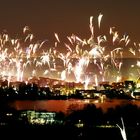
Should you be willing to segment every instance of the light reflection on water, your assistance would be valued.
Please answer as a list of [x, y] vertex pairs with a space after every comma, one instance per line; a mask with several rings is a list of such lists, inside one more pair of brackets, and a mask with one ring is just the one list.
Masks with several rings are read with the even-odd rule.
[[107, 111], [108, 108], [114, 108], [119, 105], [121, 105], [120, 106], [129, 104], [138, 105], [136, 106], [140, 107], [140, 100], [134, 100], [116, 99], [108, 99], [103, 102], [98, 101], [100, 100], [90, 99], [86, 99], [82, 100], [78, 99], [70, 99], [68, 100], [34, 100], [36, 101], [28, 100], [23, 100], [25, 101], [18, 100], [11, 103], [10, 104], [11, 107], [13, 107], [18, 110], [38, 110], [53, 111], [57, 112], [61, 111], [62, 112], [67, 113], [68, 109], [70, 108], [75, 110], [80, 109], [81, 109], [87, 104], [95, 104], [95, 105], [98, 109], [99, 107], [103, 109], [103, 111]]

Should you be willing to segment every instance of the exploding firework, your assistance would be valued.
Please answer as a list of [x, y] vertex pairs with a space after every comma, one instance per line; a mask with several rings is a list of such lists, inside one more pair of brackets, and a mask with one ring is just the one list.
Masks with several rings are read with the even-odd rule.
[[[93, 17], [90, 17], [90, 21], [89, 28], [91, 33], [90, 37], [86, 39], [82, 39], [75, 34], [65, 37], [68, 39], [68, 43], [62, 42], [59, 38], [58, 33], [53, 33], [56, 39], [54, 45], [55, 46], [48, 47], [48, 40], [39, 41], [35, 41], [34, 36], [28, 26], [23, 27], [23, 38], [11, 38], [8, 33], [2, 33], [0, 36], [0, 73], [1, 77], [7, 77], [9, 82], [12, 77], [16, 77], [16, 81], [22, 81], [26, 78], [31, 76], [35, 76], [39, 77], [41, 76], [69, 81], [81, 82], [85, 83], [85, 88], [87, 89], [89, 82], [94, 82], [97, 86], [99, 81], [120, 81], [124, 75], [123, 71], [125, 67], [128, 70], [129, 76], [125, 70], [125, 73], [129, 79], [130, 76], [137, 78], [139, 74], [139, 69], [140, 65], [137, 57], [140, 52], [140, 44], [136, 42], [132, 43], [128, 35], [122, 35], [121, 37], [114, 27], [109, 27], [109, 32], [105, 35], [100, 34], [97, 36], [95, 36], [94, 31]], [[129, 61], [130, 65], [126, 64], [125, 60], [128, 56], [134, 58], [134, 64]], [[103, 15], [99, 13], [98, 20], [98, 27], [101, 31], [101, 22]], [[63, 48], [60, 51], [60, 47]]]

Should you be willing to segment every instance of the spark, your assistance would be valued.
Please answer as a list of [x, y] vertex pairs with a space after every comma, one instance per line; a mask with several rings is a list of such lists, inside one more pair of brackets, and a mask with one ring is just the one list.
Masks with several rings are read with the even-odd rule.
[[25, 26], [23, 29], [23, 33], [25, 34], [26, 32], [30, 31], [30, 30], [29, 26]]
[[100, 13], [98, 17], [98, 26], [100, 30], [100, 28], [101, 20], [103, 16], [101, 13]]
[[88, 85], [90, 81], [90, 78], [88, 77], [87, 76], [84, 82], [85, 84], [84, 85], [84, 89], [87, 90], [88, 89]]
[[58, 42], [60, 43], [60, 41], [57, 33], [54, 33], [55, 36]]
[[61, 74], [61, 80], [66, 80], [66, 70], [63, 70]]
[[136, 65], [139, 67], [140, 67], [140, 60], [139, 62], [138, 60]]
[[93, 21], [93, 16], [91, 16], [90, 19], [90, 25], [89, 25], [91, 33], [91, 36], [94, 37], [94, 28], [92, 23]]
[[123, 118], [121, 116], [122, 128], [117, 124], [116, 124], [119, 129], [120, 129], [123, 140], [127, 140], [127, 138], [125, 128]]
[[129, 50], [134, 56], [136, 54], [135, 50], [133, 48], [129, 48]]

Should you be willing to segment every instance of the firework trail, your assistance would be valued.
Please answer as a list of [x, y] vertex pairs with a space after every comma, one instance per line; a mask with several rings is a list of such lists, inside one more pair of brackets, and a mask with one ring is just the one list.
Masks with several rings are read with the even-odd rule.
[[117, 126], [120, 130], [123, 140], [127, 140], [127, 138], [125, 128], [123, 118], [121, 118], [122, 125], [122, 129], [118, 124], [116, 124]]

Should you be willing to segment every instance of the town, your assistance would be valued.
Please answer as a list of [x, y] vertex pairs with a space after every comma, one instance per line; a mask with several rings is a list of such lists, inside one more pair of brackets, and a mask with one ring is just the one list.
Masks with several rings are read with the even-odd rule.
[[110, 83], [107, 81], [98, 83], [98, 85], [93, 82], [90, 83], [89, 82], [87, 86], [85, 83], [78, 82], [80, 83], [72, 82], [68, 82], [61, 80], [42, 77], [36, 78], [38, 77], [31, 77], [26, 81], [10, 81], [9, 83], [7, 79], [1, 79], [0, 84], [0, 99], [22, 99], [20, 100], [29, 99], [68, 99], [72, 98], [81, 99], [97, 99], [104, 100], [107, 98], [118, 98], [139, 99], [140, 97], [140, 79], [139, 79], [135, 82], [131, 80], [127, 80], [122, 82], [114, 82]]
[[[110, 107], [105, 113], [101, 108], [98, 108], [92, 103], [85, 104], [82, 109], [75, 109], [75, 106], [71, 105], [68, 108], [67, 113], [61, 112], [50, 111], [38, 109], [32, 109], [18, 110], [8, 105], [10, 103], [18, 100], [23, 101], [25, 105], [27, 100], [32, 101], [44, 100], [47, 102], [50, 100], [62, 100], [66, 101], [70, 99], [79, 100], [83, 100], [87, 99], [92, 100], [96, 99], [101, 103], [105, 103], [107, 99], [113, 99], [120, 100], [118, 99], [131, 100], [138, 100], [140, 97], [140, 78], [135, 82], [128, 80], [121, 82], [115, 82], [111, 83], [107, 82], [102, 82], [98, 84], [98, 86], [94, 83], [89, 83], [85, 89], [85, 84], [83, 83], [68, 82], [60, 80], [47, 78], [43, 77], [35, 78], [37, 77], [32, 77], [25, 81], [10, 81], [10, 82], [6, 79], [1, 79], [0, 84], [0, 129], [2, 133], [4, 132], [12, 133], [16, 131], [20, 134], [24, 133], [25, 135], [38, 137], [43, 133], [47, 132], [47, 136], [53, 138], [57, 137], [63, 139], [68, 137], [71, 139], [83, 139], [81, 140], [92, 138], [102, 139], [102, 136], [99, 134], [103, 134], [105, 139], [111, 140], [114, 136], [114, 132], [116, 136], [115, 140], [121, 139], [121, 135], [120, 130], [124, 131], [119, 124], [123, 118], [129, 134], [126, 136], [131, 139], [140, 138], [139, 134], [135, 136], [132, 135], [134, 131], [139, 132], [139, 116], [140, 110], [138, 106], [129, 103], [123, 105], [119, 105], [114, 108]], [[93, 136], [93, 132], [95, 133]], [[14, 134], [12, 137], [14, 138]], [[112, 134], [109, 133], [112, 132]]]

